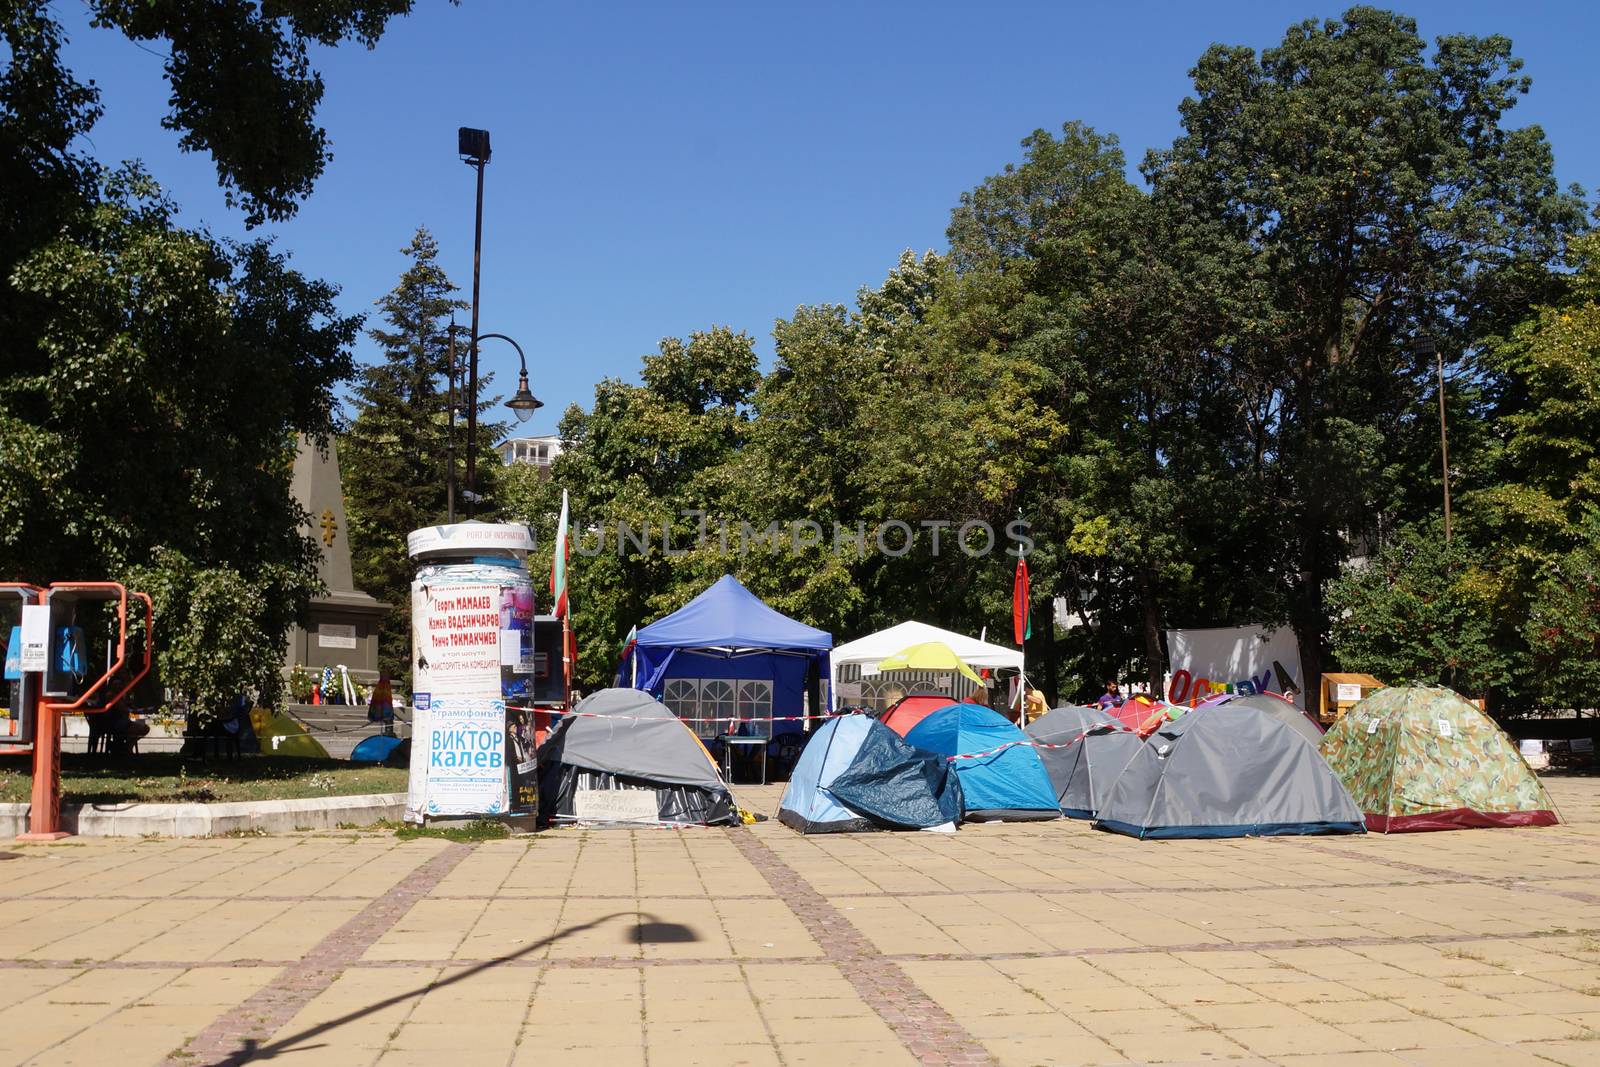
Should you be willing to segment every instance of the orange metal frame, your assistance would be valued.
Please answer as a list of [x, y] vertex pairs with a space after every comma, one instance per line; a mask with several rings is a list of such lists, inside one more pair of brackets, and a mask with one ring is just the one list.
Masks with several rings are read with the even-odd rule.
[[96, 682], [69, 704], [53, 702], [41, 693], [36, 704], [33, 779], [28, 833], [18, 836], [27, 840], [53, 840], [70, 835], [60, 828], [60, 722], [62, 713], [81, 710], [91, 714], [108, 710], [145, 677], [151, 666], [154, 639], [153, 604], [148, 594], [136, 591], [131, 595], [143, 601], [145, 609], [145, 636], [143, 662], [131, 679], [97, 708], [86, 708], [86, 702], [104, 688], [126, 664], [127, 608], [129, 593], [120, 582], [65, 582], [52, 584], [38, 593], [38, 604], [47, 604], [50, 591], [112, 594], [91, 599], [117, 601], [118, 636], [116, 660]]

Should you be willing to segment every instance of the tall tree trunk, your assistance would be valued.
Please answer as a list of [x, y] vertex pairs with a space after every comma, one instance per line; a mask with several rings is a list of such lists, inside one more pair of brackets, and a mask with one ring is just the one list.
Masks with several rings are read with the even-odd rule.
[[1142, 609], [1142, 628], [1147, 681], [1152, 697], [1163, 696], [1162, 685], [1164, 678], [1164, 658], [1161, 646], [1162, 611], [1157, 592], [1155, 578], [1150, 568], [1141, 566], [1138, 573], [1138, 586]]
[[1058, 667], [1059, 655], [1054, 624], [1054, 596], [1047, 598], [1047, 608], [1045, 614], [1045, 648], [1046, 670], [1043, 688], [1052, 707], [1060, 706], [1059, 694]]
[[[1315, 563], [1308, 561], [1308, 566], [1301, 574], [1292, 610], [1291, 623], [1297, 638], [1300, 654], [1300, 678], [1294, 680], [1302, 692], [1306, 709], [1316, 715], [1319, 707], [1324, 665], [1324, 606], [1321, 581]], [[1315, 554], [1316, 550], [1313, 544], [1303, 550]]]

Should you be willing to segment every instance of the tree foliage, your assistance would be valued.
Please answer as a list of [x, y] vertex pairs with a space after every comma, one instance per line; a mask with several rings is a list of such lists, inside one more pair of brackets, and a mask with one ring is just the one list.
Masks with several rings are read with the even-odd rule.
[[[158, 669], [166, 686], [187, 692], [204, 712], [249, 689], [273, 696], [288, 629], [317, 586], [314, 546], [288, 490], [294, 443], [299, 433], [324, 438], [334, 429], [335, 387], [351, 373], [349, 350], [360, 321], [336, 312], [334, 286], [299, 275], [268, 242], [227, 243], [175, 224], [175, 207], [136, 163], [110, 172], [85, 151], [101, 111], [99, 89], [64, 63], [62, 28], [45, 0], [20, 0], [0, 6], [7, 64], [0, 71], [0, 458], [0, 572], [33, 581], [110, 578], [145, 584], [158, 600]], [[94, 24], [165, 48], [171, 110], [164, 122], [186, 149], [210, 154], [224, 188], [250, 224], [289, 217], [326, 164], [328, 140], [313, 118], [323, 85], [308, 61], [311, 44], [373, 43], [404, 0], [195, 4], [164, 0], [97, 0], [89, 5]]]
[[[661, 448], [660, 412], [693, 441], [712, 426], [693, 405], [669, 406], [661, 372], [646, 367], [643, 386], [603, 382], [590, 409], [568, 412], [555, 479], [521, 495], [511, 511], [551, 524], [559, 485], [572, 488], [577, 525], [692, 508], [711, 529], [811, 526], [816, 536], [739, 553], [713, 540], [680, 558], [577, 559], [573, 600], [589, 646], [582, 673], [596, 682], [629, 626], [674, 608], [726, 569], [785, 611], [846, 636], [911, 616], [963, 630], [1005, 633], [1014, 556], [951, 551], [962, 522], [1028, 522], [1036, 593], [1066, 598], [1078, 626], [1053, 638], [1046, 623], [1027, 649], [1037, 679], [1056, 671], [1062, 696], [1108, 676], [1162, 676], [1165, 627], [1292, 623], [1308, 675], [1328, 667], [1328, 635], [1340, 660], [1513, 696], [1532, 665], [1529, 598], [1560, 604], [1574, 584], [1540, 586], [1550, 565], [1578, 549], [1596, 427], [1582, 298], [1586, 242], [1574, 245], [1576, 274], [1563, 273], [1561, 255], [1586, 226], [1582, 195], [1558, 187], [1543, 131], [1508, 121], [1529, 82], [1505, 37], [1445, 35], [1429, 46], [1409, 17], [1358, 6], [1336, 19], [1299, 22], [1270, 50], [1216, 45], [1199, 58], [1175, 142], [1143, 160], [1144, 189], [1130, 180], [1117, 138], [1074, 121], [1023, 140], [1021, 157], [961, 196], [949, 220], [949, 254], [903, 255], [880, 286], [862, 288], [853, 306], [807, 305], [775, 325], [773, 367], [747, 379], [714, 449]], [[1426, 333], [1446, 352], [1453, 484], [1462, 503], [1461, 531], [1447, 551], [1428, 530], [1441, 494], [1435, 368], [1414, 343]], [[1517, 582], [1499, 565], [1514, 527], [1559, 526]], [[870, 532], [888, 520], [905, 521], [916, 536], [905, 555], [880, 551]], [[1384, 565], [1346, 576], [1350, 559], [1375, 553]], [[852, 551], [856, 522], [865, 522], [867, 551]]]
[[[393, 606], [380, 629], [379, 666], [398, 679], [409, 675], [411, 565], [405, 540], [411, 531], [446, 520], [448, 510], [450, 325], [453, 313], [466, 307], [437, 260], [438, 244], [424, 226], [401, 251], [411, 262], [392, 291], [377, 301], [383, 324], [368, 331], [381, 348], [380, 360], [363, 367], [353, 393], [353, 418], [340, 439], [340, 459], [346, 500], [354, 581], [359, 589]], [[500, 460], [490, 446], [500, 427], [490, 423], [480, 427], [478, 465], [480, 494], [489, 495]], [[465, 459], [464, 432], [456, 427], [457, 479]], [[464, 329], [457, 337], [457, 363], [462, 366], [469, 341]], [[464, 412], [465, 376], [457, 372], [457, 409]], [[489, 376], [479, 381], [479, 408], [485, 410]], [[466, 514], [463, 486], [457, 489], [457, 506]]]
[[[286, 631], [317, 587], [314, 547], [300, 527], [307, 517], [288, 492], [295, 434], [326, 435], [331, 426], [334, 386], [351, 372], [348, 350], [359, 321], [336, 312], [333, 287], [300, 276], [264, 241], [232, 246], [172, 225], [173, 204], [137, 169], [116, 174], [64, 234], [21, 261], [11, 276], [13, 291], [41, 307], [35, 348], [15, 352], [10, 374], [0, 381], [0, 426], [8, 462], [0, 465], [0, 544], [7, 572], [36, 581], [100, 578], [152, 581], [160, 594], [160, 667], [166, 684], [208, 701], [255, 688], [273, 694]], [[256, 639], [222, 647], [214, 616], [229, 599], [244, 617], [233, 625]], [[231, 679], [219, 664], [232, 657]]]
[[1494, 640], [1493, 611], [1495, 581], [1479, 553], [1461, 540], [1445, 541], [1440, 522], [1403, 528], [1373, 559], [1333, 581], [1327, 597], [1335, 614], [1332, 639], [1342, 665], [1351, 670], [1369, 673], [1392, 684], [1414, 682], [1449, 686], [1477, 696], [1506, 681], [1509, 656]]
[[1539, 128], [1507, 126], [1507, 114], [1529, 85], [1506, 37], [1442, 36], [1430, 57], [1413, 19], [1368, 7], [1354, 7], [1340, 19], [1299, 23], [1274, 50], [1213, 45], [1193, 70], [1195, 93], [1180, 104], [1183, 132], [1170, 149], [1150, 154], [1143, 169], [1178, 230], [1176, 245], [1212, 249], [1202, 267], [1234, 296], [1219, 305], [1219, 350], [1247, 405], [1241, 417], [1260, 445], [1254, 456], [1270, 495], [1286, 504], [1266, 571], [1275, 575], [1273, 599], [1296, 627], [1305, 672], [1319, 673], [1327, 616], [1322, 591], [1351, 553], [1351, 537], [1374, 529], [1386, 503], [1374, 493], [1389, 448], [1406, 434], [1429, 368], [1412, 362], [1410, 339], [1429, 330], [1453, 353], [1466, 353], [1552, 285], [1549, 267], [1584, 221], [1582, 197], [1556, 187], [1550, 148]]

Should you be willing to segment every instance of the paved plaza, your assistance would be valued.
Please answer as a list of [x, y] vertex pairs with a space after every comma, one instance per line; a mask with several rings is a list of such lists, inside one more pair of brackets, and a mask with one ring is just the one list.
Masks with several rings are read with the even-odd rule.
[[[51, 845], [3, 844], [3, 1062], [37, 1064], [449, 1065], [790, 1065], [1176, 1063], [1414, 1065], [1600, 1064], [1600, 780], [1554, 778], [1548, 784], [1569, 823], [1557, 828], [1360, 837], [1141, 843], [1073, 823], [968, 826], [958, 834], [798, 835], [774, 821], [736, 830], [562, 831], [474, 846], [356, 831], [202, 840], [73, 840]], [[772, 814], [778, 787], [735, 789], [745, 806]]]

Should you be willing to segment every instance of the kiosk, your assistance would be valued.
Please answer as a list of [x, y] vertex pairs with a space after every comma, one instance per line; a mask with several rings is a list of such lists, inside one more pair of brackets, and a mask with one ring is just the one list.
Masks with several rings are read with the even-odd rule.
[[525, 561], [534, 544], [529, 529], [522, 525], [467, 522], [419, 529], [408, 536], [408, 553], [418, 566], [412, 586], [412, 751], [406, 818], [417, 823], [433, 817], [510, 815], [537, 811], [536, 760], [531, 709], [537, 672], [534, 592]]

